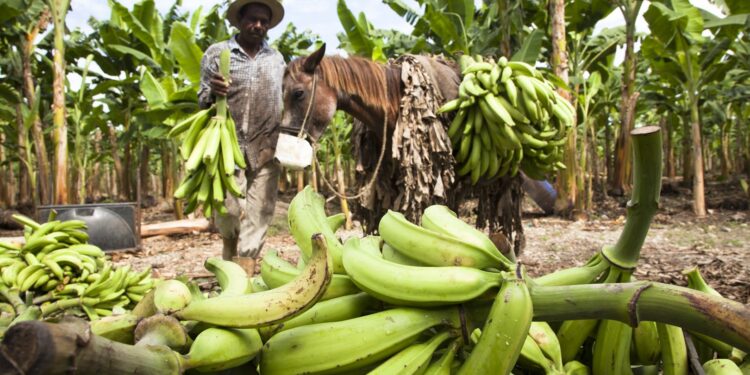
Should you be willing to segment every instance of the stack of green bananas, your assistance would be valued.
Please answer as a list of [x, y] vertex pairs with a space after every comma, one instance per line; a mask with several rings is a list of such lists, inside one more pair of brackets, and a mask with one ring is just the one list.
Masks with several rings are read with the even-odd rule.
[[[428, 206], [418, 224], [407, 221], [399, 212], [388, 212], [379, 224], [379, 236], [353, 237], [341, 243], [335, 233], [342, 222], [335, 216], [327, 217], [319, 195], [309, 189], [298, 194], [289, 210], [289, 224], [302, 253], [300, 264], [293, 265], [271, 250], [262, 260], [260, 277], [250, 278], [238, 264], [209, 257], [203, 266], [213, 273], [220, 287], [218, 292], [203, 293], [193, 284], [175, 280], [161, 282], [130, 312], [93, 321], [92, 332], [105, 338], [135, 346], [162, 345], [183, 370], [210, 372], [239, 367], [241, 372], [269, 374], [324, 374], [347, 373], [400, 374], [589, 374], [654, 373], [682, 374], [687, 372], [685, 342], [680, 328], [644, 321], [634, 329], [618, 321], [600, 320], [578, 320], [552, 324], [534, 320], [533, 296], [537, 287], [603, 282], [623, 282], [631, 280], [631, 271], [616, 269], [601, 251], [585, 265], [560, 271], [531, 280], [522, 267], [505, 259], [486, 235], [457, 218], [447, 206]], [[706, 358], [700, 357], [707, 373], [749, 366], [745, 353], [708, 337], [694, 336], [706, 347]], [[699, 276], [691, 275], [689, 285], [707, 293], [714, 293]]]
[[[234, 121], [227, 109], [227, 97], [219, 97], [215, 104], [190, 116], [176, 124], [169, 132], [169, 137], [177, 137], [184, 134], [180, 148], [180, 153], [185, 162], [186, 176], [174, 193], [176, 199], [187, 199], [186, 213], [193, 212], [201, 204], [205, 218], [211, 217], [214, 209], [221, 214], [226, 214], [225, 200], [227, 192], [235, 196], [243, 196], [242, 192], [234, 177], [235, 167], [242, 169], [246, 167], [245, 158], [239, 146]], [[229, 74], [229, 50], [224, 50], [221, 55], [220, 69], [226, 78]]]
[[98, 247], [87, 243], [88, 239], [85, 222], [78, 220], [63, 221], [55, 220], [54, 212], [47, 223], [41, 224], [23, 215], [14, 215], [13, 219], [24, 226], [25, 245], [19, 245], [0, 242], [0, 280], [1, 298], [13, 305], [17, 316], [27, 309], [27, 300], [41, 308], [41, 314], [46, 317], [71, 308], [78, 308], [92, 320], [112, 314], [112, 310], [119, 307], [129, 308], [139, 301], [155, 284], [150, 277], [150, 268], [139, 272], [132, 272], [130, 266], [115, 268], [105, 257], [105, 253]]
[[543, 179], [549, 173], [566, 167], [562, 162], [563, 149], [569, 128], [573, 126], [574, 110], [571, 104], [557, 93], [553, 84], [545, 80], [540, 72], [528, 64], [518, 61], [508, 61], [504, 56], [495, 62], [463, 55], [460, 60], [463, 78], [459, 88], [459, 97], [444, 104], [440, 109], [439, 113], [457, 111], [448, 130], [459, 167], [458, 174], [462, 176], [470, 174], [473, 185], [482, 177], [487, 179], [516, 174], [519, 168], [532, 178]]

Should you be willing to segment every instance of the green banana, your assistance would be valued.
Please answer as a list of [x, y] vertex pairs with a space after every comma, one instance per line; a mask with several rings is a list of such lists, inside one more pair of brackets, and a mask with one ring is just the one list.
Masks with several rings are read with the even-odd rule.
[[423, 375], [450, 375], [451, 373], [452, 366], [457, 353], [460, 348], [462, 343], [460, 339], [456, 339], [451, 342], [449, 346], [437, 360], [429, 365], [425, 371]]
[[215, 275], [221, 289], [221, 296], [237, 296], [246, 294], [247, 284], [247, 274], [245, 270], [236, 263], [230, 261], [226, 261], [216, 257], [210, 257], [205, 260], [204, 267]]
[[431, 205], [425, 209], [421, 217], [421, 226], [429, 230], [457, 238], [478, 247], [491, 254], [497, 254], [503, 265], [503, 269], [507, 270], [511, 269], [512, 263], [503, 256], [487, 235], [457, 217], [456, 213], [446, 206], [442, 205]]
[[542, 369], [545, 374], [554, 374], [559, 373], [551, 359], [547, 357], [534, 339], [529, 334], [525, 337], [518, 361], [519, 367], [533, 372]]
[[390, 262], [379, 256], [355, 248], [345, 247], [343, 259], [345, 269], [353, 282], [361, 289], [377, 298], [386, 302], [398, 305], [421, 306], [431, 306], [466, 302], [477, 297], [493, 287], [499, 286], [502, 280], [502, 274], [484, 271], [467, 267], [429, 267], [411, 266]]
[[661, 357], [661, 349], [657, 327], [655, 322], [647, 321], [641, 321], [638, 326], [633, 331], [633, 345], [635, 353], [635, 357], [640, 365], [653, 365], [658, 364]]
[[458, 371], [458, 375], [479, 374], [509, 374], [515, 365], [523, 347], [533, 317], [532, 302], [526, 283], [522, 278], [521, 269], [516, 268], [516, 278], [504, 280], [499, 292], [496, 296], [478, 342]]
[[258, 329], [261, 336], [265, 341], [277, 333], [297, 327], [313, 324], [335, 322], [351, 319], [361, 316], [365, 310], [373, 305], [375, 301], [371, 296], [366, 293], [359, 293], [339, 297], [316, 303], [313, 307], [299, 315], [283, 322], [272, 326], [262, 327]]
[[[300, 269], [280, 258], [275, 250], [271, 250], [265, 254], [261, 263], [261, 276], [264, 283], [270, 288], [277, 288], [290, 282], [302, 272]], [[346, 295], [354, 294], [361, 291], [351, 280], [349, 276], [342, 274], [334, 274], [329, 285], [321, 299], [322, 301]]]
[[570, 361], [565, 364], [563, 370], [566, 375], [590, 375], [591, 373], [589, 367], [582, 363], [578, 361]]
[[547, 322], [539, 321], [531, 323], [529, 330], [528, 336], [532, 338], [537, 344], [544, 354], [552, 363], [555, 369], [562, 371], [563, 365], [560, 343], [554, 331]]
[[306, 261], [310, 258], [312, 250], [312, 245], [310, 241], [311, 236], [316, 233], [321, 233], [325, 238], [328, 247], [328, 251], [333, 261], [333, 272], [340, 274], [344, 273], [344, 269], [341, 261], [343, 246], [331, 229], [328, 223], [324, 207], [325, 201], [323, 197], [308, 186], [292, 199], [288, 208], [288, 220], [291, 234], [300, 248], [302, 253], [303, 259]]
[[322, 323], [298, 327], [276, 334], [265, 343], [261, 352], [260, 372], [267, 375], [285, 374], [339, 373], [361, 369], [387, 358], [413, 343], [425, 331], [435, 326], [446, 325], [456, 328], [461, 325], [457, 308], [434, 310], [400, 307], [340, 322]]
[[391, 246], [387, 244], [384, 244], [382, 250], [382, 257], [386, 260], [395, 263], [412, 266], [425, 266], [425, 264], [416, 260], [414, 260], [402, 254], [396, 250]]
[[547, 274], [533, 280], [536, 285], [547, 286], [557, 286], [587, 284], [595, 282], [603, 273], [609, 269], [610, 264], [602, 254], [598, 251], [584, 266], [578, 267], [574, 267]]
[[705, 362], [702, 367], [706, 375], [743, 375], [743, 371], [732, 361], [728, 359], [715, 359]]
[[451, 337], [452, 333], [449, 331], [444, 331], [437, 334], [425, 342], [414, 344], [404, 349], [378, 366], [367, 374], [374, 375], [409, 374], [419, 374], [425, 371], [433, 354], [442, 343]]
[[320, 234], [315, 234], [312, 239], [313, 248], [311, 257], [304, 270], [299, 276], [292, 281], [280, 287], [260, 292], [238, 296], [221, 296], [197, 301], [193, 301], [181, 310], [176, 312], [175, 316], [183, 320], [195, 320], [227, 327], [242, 328], [252, 328], [274, 324], [300, 314], [316, 303], [323, 294], [332, 277], [332, 261], [327, 249], [325, 238]]
[[594, 348], [592, 370], [594, 374], [611, 374], [615, 375], [624, 374], [630, 374], [630, 349], [633, 329], [624, 323], [618, 321], [608, 320], [602, 320], [599, 324]]
[[330, 228], [334, 233], [346, 223], [346, 215], [343, 213], [339, 213], [327, 217], [327, 221]]
[[495, 253], [488, 252], [484, 249], [463, 241], [416, 225], [410, 222], [400, 213], [389, 210], [379, 222], [379, 232], [384, 241], [402, 254], [432, 266], [464, 266], [482, 269], [487, 268], [496, 268], [501, 269], [507, 261], [499, 252]]
[[663, 366], [662, 368], [664, 375], [687, 375], [689, 371], [688, 357], [685, 339], [681, 328], [661, 323], [656, 323], [657, 327], [661, 349]]
[[184, 368], [193, 369], [199, 372], [214, 372], [237, 367], [252, 360], [261, 350], [263, 344], [257, 329], [238, 329], [219, 327], [212, 327], [204, 330], [198, 334], [190, 347], [190, 351], [183, 357]]

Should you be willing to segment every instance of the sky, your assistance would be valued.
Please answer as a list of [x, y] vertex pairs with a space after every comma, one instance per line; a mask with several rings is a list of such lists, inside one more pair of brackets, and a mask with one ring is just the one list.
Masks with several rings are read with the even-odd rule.
[[[339, 44], [336, 34], [343, 31], [336, 10], [337, 0], [286, 0], [282, 2], [285, 8], [285, 17], [281, 24], [269, 32], [269, 36], [272, 40], [279, 36], [288, 22], [293, 22], [299, 30], [309, 30], [319, 35], [327, 43], [329, 54], [334, 53]], [[380, 0], [350, 0], [346, 3], [355, 16], [363, 11], [369, 20], [376, 28], [385, 29], [395, 29], [407, 33], [413, 28]], [[70, 28], [80, 27], [84, 30], [91, 30], [86, 21], [92, 16], [99, 18], [108, 17], [110, 12], [106, 1], [100, 0], [72, 0], [71, 4], [72, 10], [69, 14], [66, 21]], [[185, 11], [193, 11], [202, 5], [205, 11], [222, 0], [183, 0], [182, 7]], [[598, 29], [624, 25], [621, 13], [615, 10], [611, 15], [603, 20], [597, 25]], [[693, 5], [710, 11], [719, 15], [718, 9], [706, 0], [690, 0]], [[156, 2], [158, 7], [162, 13], [169, 9], [174, 2], [161, 0]], [[647, 32], [649, 28], [641, 16], [637, 23], [637, 31]], [[136, 0], [119, 0], [122, 4], [131, 9]], [[419, 9], [415, 0], [402, 0], [412, 8]], [[649, 5], [643, 4], [642, 13], [647, 9]]]

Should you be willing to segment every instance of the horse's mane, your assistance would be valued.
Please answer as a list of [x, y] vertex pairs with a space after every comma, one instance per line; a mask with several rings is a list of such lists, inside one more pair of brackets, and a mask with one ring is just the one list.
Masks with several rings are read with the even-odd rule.
[[[391, 68], [360, 57], [351, 57], [345, 58], [338, 56], [325, 56], [320, 63], [321, 78], [329, 86], [338, 91], [342, 91], [358, 97], [367, 105], [377, 108], [387, 109], [389, 122], [395, 121], [398, 115], [399, 100], [401, 96], [400, 89], [400, 69]], [[291, 62], [288, 68], [295, 76], [301, 70], [304, 59], [298, 59]]]

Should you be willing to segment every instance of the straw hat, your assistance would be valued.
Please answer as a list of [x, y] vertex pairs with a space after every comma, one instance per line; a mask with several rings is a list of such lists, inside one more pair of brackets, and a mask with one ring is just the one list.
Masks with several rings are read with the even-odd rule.
[[229, 7], [227, 11], [227, 18], [232, 26], [239, 27], [240, 11], [246, 4], [256, 3], [268, 6], [271, 11], [271, 17], [268, 29], [272, 28], [279, 24], [284, 15], [284, 10], [283, 6], [279, 0], [235, 0]]

